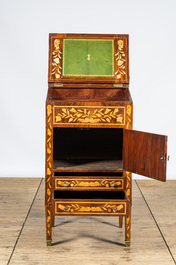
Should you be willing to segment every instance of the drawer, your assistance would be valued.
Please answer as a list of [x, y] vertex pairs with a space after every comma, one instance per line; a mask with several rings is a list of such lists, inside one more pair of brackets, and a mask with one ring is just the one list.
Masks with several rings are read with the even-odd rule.
[[104, 125], [109, 126], [116, 125], [114, 126], [124, 127], [125, 123], [125, 106], [119, 106], [95, 106], [53, 106], [53, 124], [56, 125], [75, 125], [79, 126], [88, 125]]
[[130, 204], [129, 205], [129, 200], [124, 191], [119, 192], [109, 191], [104, 192], [100, 191], [96, 192], [97, 191], [90, 191], [92, 192], [84, 191], [80, 192], [76, 191], [69, 192], [59, 191], [58, 194], [58, 198], [56, 199], [57, 195], [55, 193], [54, 205], [53, 207], [55, 215], [116, 215], [120, 216], [120, 215], [124, 216], [128, 213]]
[[69, 176], [67, 177], [54, 177], [54, 185], [53, 185], [55, 190], [65, 189], [76, 190], [82, 189], [87, 190], [98, 189], [115, 190], [113, 189], [119, 190], [123, 190], [125, 186], [124, 184], [125, 178], [123, 177], [99, 177], [95, 176], [87, 177], [80, 177], [72, 176], [74, 177]]

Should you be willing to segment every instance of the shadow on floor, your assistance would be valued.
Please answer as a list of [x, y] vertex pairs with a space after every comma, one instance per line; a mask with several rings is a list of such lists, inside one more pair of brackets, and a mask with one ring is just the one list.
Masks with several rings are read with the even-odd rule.
[[[57, 225], [56, 223], [54, 227], [58, 227], [69, 223], [76, 223], [77, 221], [83, 219], [81, 220], [86, 220], [84, 219], [88, 217], [78, 217], [76, 218], [71, 219], [73, 220], [68, 220], [59, 222], [59, 219], [57, 219]], [[107, 224], [107, 225], [115, 227], [119, 227], [120, 226], [109, 222], [107, 222], [98, 218], [94, 217], [90, 216], [92, 217], [89, 217], [89, 219], [103, 224]]]

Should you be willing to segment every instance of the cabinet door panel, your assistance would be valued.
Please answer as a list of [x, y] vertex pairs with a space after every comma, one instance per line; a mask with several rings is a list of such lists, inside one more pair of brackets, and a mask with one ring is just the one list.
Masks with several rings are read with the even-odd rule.
[[123, 169], [133, 173], [135, 173], [151, 178], [162, 181], [166, 181], [166, 169], [167, 147], [167, 136], [154, 134], [143, 132], [131, 130], [124, 129], [123, 134]]

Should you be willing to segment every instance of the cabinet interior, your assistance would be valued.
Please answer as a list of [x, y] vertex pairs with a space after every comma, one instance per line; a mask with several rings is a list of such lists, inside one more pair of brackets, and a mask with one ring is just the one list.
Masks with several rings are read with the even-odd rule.
[[61, 169], [64, 170], [94, 170], [98, 171], [105, 170], [122, 170], [122, 155], [123, 133], [123, 129], [109, 128], [54, 128], [53, 137], [53, 169], [57, 170]]
[[114, 200], [121, 199], [125, 199], [125, 192], [123, 191], [90, 191], [92, 190], [86, 191], [66, 191], [68, 190], [60, 191], [56, 191], [55, 189], [54, 194], [54, 199], [105, 199], [116, 199]]

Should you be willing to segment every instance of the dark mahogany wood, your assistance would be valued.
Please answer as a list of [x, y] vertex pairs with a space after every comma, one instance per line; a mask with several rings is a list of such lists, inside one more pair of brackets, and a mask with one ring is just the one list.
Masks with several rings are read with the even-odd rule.
[[78, 99], [84, 101], [82, 100], [86, 100], [90, 101], [90, 100], [94, 101], [98, 100], [99, 101], [131, 101], [131, 98], [130, 93], [128, 88], [124, 89], [106, 88], [96, 88], [98, 89], [90, 88], [81, 89], [77, 88], [73, 89], [71, 88], [67, 89], [67, 88], [55, 88], [51, 90], [51, 96], [54, 101], [54, 99], [59, 100], [71, 100]]
[[123, 138], [123, 169], [128, 171], [152, 178], [158, 180], [162, 181], [166, 181], [166, 169], [167, 147], [167, 136], [154, 134], [132, 130], [128, 130], [124, 129]]

